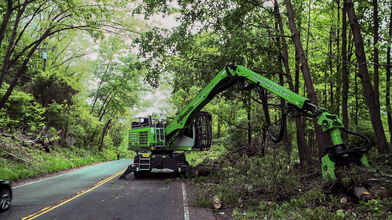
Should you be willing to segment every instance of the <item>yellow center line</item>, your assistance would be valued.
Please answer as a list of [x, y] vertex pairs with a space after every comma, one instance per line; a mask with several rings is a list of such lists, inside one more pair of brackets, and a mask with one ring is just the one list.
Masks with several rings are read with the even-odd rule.
[[50, 211], [67, 203], [88, 192], [98, 187], [111, 180], [125, 171], [125, 169], [121, 171], [116, 173], [113, 175], [97, 183], [90, 188], [83, 190], [77, 193], [77, 194], [70, 198], [56, 205], [49, 206], [38, 211], [28, 216], [22, 218], [21, 220], [31, 220], [36, 218]]

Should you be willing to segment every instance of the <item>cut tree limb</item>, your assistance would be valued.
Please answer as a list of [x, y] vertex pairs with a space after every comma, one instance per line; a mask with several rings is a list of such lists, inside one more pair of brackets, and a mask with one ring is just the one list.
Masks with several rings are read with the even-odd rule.
[[27, 159], [25, 159], [12, 153], [7, 151], [3, 149], [1, 149], [1, 151], [12, 157], [17, 159], [18, 160], [22, 161], [26, 163], [31, 163], [33, 162]]

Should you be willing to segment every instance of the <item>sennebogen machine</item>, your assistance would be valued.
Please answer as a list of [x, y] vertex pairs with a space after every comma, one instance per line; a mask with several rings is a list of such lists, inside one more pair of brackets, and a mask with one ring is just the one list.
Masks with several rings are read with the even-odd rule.
[[[129, 147], [137, 152], [133, 162], [120, 178], [125, 178], [127, 174], [133, 172], [135, 177], [139, 177], [148, 174], [153, 170], [158, 171], [166, 170], [177, 173], [186, 173], [190, 168], [183, 153], [178, 151], [204, 151], [210, 149], [212, 136], [211, 121], [211, 115], [200, 110], [219, 93], [237, 84], [240, 90], [256, 90], [261, 99], [268, 128], [269, 136], [273, 142], [279, 142], [282, 137], [286, 117], [290, 112], [297, 117], [300, 115], [317, 118], [319, 124], [324, 132], [328, 132], [333, 146], [327, 147], [321, 159], [323, 180], [332, 181], [337, 180], [334, 170], [336, 165], [354, 163], [369, 166], [367, 158], [365, 153], [370, 149], [370, 140], [363, 135], [344, 128], [342, 122], [337, 115], [329, 113], [326, 109], [315, 105], [308, 99], [250, 70], [243, 66], [235, 65], [228, 65], [219, 72], [210, 82], [187, 106], [171, 121], [149, 117], [137, 118], [132, 121], [132, 127], [129, 133]], [[270, 129], [271, 125], [267, 105], [267, 90], [286, 100], [287, 104], [286, 111], [282, 112], [281, 127], [278, 136], [274, 136]], [[366, 146], [352, 147], [343, 142], [341, 131], [359, 136], [367, 142]]]

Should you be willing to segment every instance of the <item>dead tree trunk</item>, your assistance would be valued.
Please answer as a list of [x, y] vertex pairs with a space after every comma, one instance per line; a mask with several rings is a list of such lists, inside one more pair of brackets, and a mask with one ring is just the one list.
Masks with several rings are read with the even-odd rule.
[[[327, 79], [325, 82], [326, 84], [329, 80], [330, 88], [330, 91], [328, 95], [329, 95], [330, 99], [330, 104], [329, 106], [334, 107], [334, 98], [333, 94], [334, 86], [334, 61], [333, 59], [335, 56], [333, 49], [333, 44], [336, 32], [335, 31], [335, 26], [333, 22], [331, 25], [329, 39], [329, 53], [330, 59], [329, 57], [330, 72], [330, 76], [328, 81]], [[332, 4], [332, 17], [334, 21], [334, 15], [335, 11], [333, 1]], [[326, 90], [326, 102], [325, 100], [326, 105], [324, 106], [328, 106], [327, 97], [328, 99], [327, 92]]]
[[0, 28], [0, 47], [2, 44], [2, 42], [4, 38], [7, 26], [13, 10], [12, 0], [7, 0], [7, 7], [6, 11], [3, 16], [2, 18], [2, 22]]
[[336, 1], [337, 5], [337, 14], [336, 33], [335, 37], [336, 43], [336, 57], [338, 58], [336, 61], [336, 75], [335, 94], [336, 94], [334, 102], [335, 104], [335, 113], [338, 115], [340, 115], [340, 92], [342, 83], [341, 79], [342, 79], [341, 75], [341, 71], [340, 66], [341, 68], [340, 47], [340, 11], [341, 7], [340, 0], [338, 0]]
[[[278, 2], [275, 0], [274, 3], [274, 9], [275, 17], [281, 37], [281, 40], [283, 52], [283, 56], [279, 54], [280, 57], [282, 57], [282, 61], [284, 65], [285, 73], [290, 90], [295, 91], [295, 87], [294, 87], [290, 69], [289, 64], [289, 59], [287, 42], [286, 42], [284, 30], [282, 19], [280, 13]], [[297, 137], [297, 141], [298, 149], [300, 156], [300, 163], [303, 164], [306, 160], [306, 163], [311, 164], [312, 162], [310, 152], [308, 147], [306, 144], [304, 128], [302, 124], [301, 119], [297, 117], [296, 119]], [[291, 150], [292, 148], [291, 143], [287, 143], [290, 145], [285, 145]], [[283, 84], [283, 78], [280, 78], [281, 84]], [[282, 101], [282, 105], [284, 104]], [[287, 130], [287, 128], [284, 129]]]
[[[342, 12], [342, 78], [343, 82], [342, 93], [342, 118], [344, 127], [348, 129], [348, 102], [349, 80], [349, 72], [347, 66], [347, 26], [346, 9], [345, 5], [343, 5]], [[347, 139], [347, 133], [343, 131], [343, 140], [346, 141]]]
[[[252, 135], [251, 118], [251, 108], [250, 104], [251, 106], [250, 98], [247, 101], [247, 126], [248, 124], [247, 129], [248, 127], [247, 132], [247, 136], [249, 148], [251, 145], [252, 139]], [[247, 96], [249, 97], [251, 96]]]
[[221, 136], [221, 120], [222, 119], [218, 118], [218, 120], [217, 124], [218, 122], [217, 127], [217, 138], [219, 139]]
[[364, 49], [363, 41], [358, 20], [355, 14], [353, 1], [349, 0], [345, 0], [344, 4], [346, 4], [347, 12], [350, 21], [350, 25], [352, 30], [355, 43], [355, 52], [357, 59], [359, 71], [359, 76], [361, 80], [363, 88], [363, 92], [367, 106], [369, 110], [370, 115], [372, 124], [375, 134], [378, 148], [379, 152], [384, 153], [390, 152], [390, 148], [386, 139], [386, 138], [380, 115], [380, 107], [378, 103], [375, 98], [375, 94], [370, 78], [367, 65], [366, 56]]
[[102, 152], [103, 147], [104, 143], [104, 137], [105, 137], [109, 127], [110, 123], [111, 123], [111, 119], [109, 119], [106, 123], [102, 131], [102, 132], [99, 143], [98, 151], [101, 152]]
[[[373, 59], [374, 65], [373, 63], [374, 71], [374, 78], [373, 76], [374, 84], [374, 88], [375, 102], [376, 100], [378, 106], [380, 106], [379, 97], [379, 59], [378, 44], [377, 46], [378, 40], [378, 28], [379, 24], [378, 17], [378, 4], [377, 0], [373, 0], [373, 47], [374, 55]], [[379, 108], [378, 111], [380, 110]]]
[[[390, 143], [392, 146], [392, 112], [390, 100], [391, 96], [391, 67], [391, 46], [390, 43], [387, 49], [387, 57], [386, 76], [386, 104], [387, 112], [388, 124], [390, 136]], [[392, 35], [392, 4], [391, 7], [391, 11], [389, 23], [389, 36], [391, 39]]]
[[[294, 14], [291, 3], [291, 0], [285, 0], [287, 10], [289, 23], [289, 27], [292, 33], [292, 39], [294, 43], [297, 53], [298, 51], [299, 64], [302, 71], [308, 95], [313, 104], [317, 105], [317, 99], [312, 80], [309, 67], [307, 61], [297, 29], [294, 18]], [[325, 145], [325, 138], [320, 126], [318, 126], [316, 117], [315, 119], [314, 117], [313, 122], [316, 131], [319, 153], [320, 154], [324, 152]]]

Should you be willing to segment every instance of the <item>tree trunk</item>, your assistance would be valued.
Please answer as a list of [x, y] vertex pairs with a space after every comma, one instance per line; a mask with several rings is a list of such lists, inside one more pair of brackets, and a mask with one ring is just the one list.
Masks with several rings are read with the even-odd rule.
[[52, 29], [50, 28], [46, 30], [46, 31], [43, 35], [36, 43], [31, 49], [24, 60], [21, 66], [14, 77], [14, 78], [6, 92], [2, 98], [0, 102], [0, 109], [5, 107], [5, 105], [18, 82], [19, 79], [21, 75], [25, 73], [27, 69], [27, 65], [34, 52], [36, 51], [38, 47], [49, 35]]
[[3, 40], [5, 35], [6, 29], [7, 26], [13, 10], [12, 4], [12, 0], [7, 0], [7, 7], [6, 11], [3, 16], [2, 21], [0, 28], [0, 48], [2, 44], [2, 42]]
[[[101, 79], [98, 85], [98, 87], [95, 95], [94, 98], [93, 104], [91, 109], [90, 113], [93, 113], [96, 103], [98, 99], [99, 91], [100, 93], [101, 86], [103, 82], [103, 79]], [[105, 71], [104, 73], [102, 77], [103, 77], [107, 74], [112, 61], [112, 57], [110, 57], [108, 64], [107, 63]]]
[[14, 46], [15, 41], [19, 24], [22, 15], [26, 8], [27, 4], [24, 4], [22, 8], [19, 8], [18, 12], [15, 19], [14, 24], [10, 38], [8, 42], [8, 44], [3, 60], [3, 64], [1, 69], [0, 80], [0, 88], [2, 87], [4, 80], [4, 79], [8, 72], [10, 65], [9, 63]]
[[[374, 84], [374, 88], [375, 102], [376, 100], [378, 106], [380, 106], [379, 97], [379, 63], [378, 44], [377, 46], [378, 40], [378, 28], [379, 24], [378, 17], [378, 4], [377, 0], [373, 0], [373, 47], [374, 55], [373, 59], [374, 65], [373, 63], [374, 71], [374, 78], [373, 76]], [[380, 110], [379, 108], [378, 111]]]
[[[287, 41], [286, 43], [285, 34], [282, 19], [280, 13], [279, 6], [277, 0], [274, 0], [274, 10], [275, 16], [278, 26], [281, 37], [282, 46], [283, 52], [283, 56], [280, 55], [280, 49], [279, 52], [279, 56], [282, 57], [282, 61], [284, 65], [285, 73], [290, 90], [298, 92], [299, 79], [296, 79], [296, 87], [294, 87], [289, 65], [289, 59]], [[308, 146], [306, 145], [304, 127], [301, 122], [301, 120], [298, 116], [296, 119], [297, 137], [297, 143], [298, 149], [300, 156], [300, 163], [303, 165], [305, 161], [309, 164], [313, 163], [312, 162], [310, 152]], [[292, 147], [290, 142], [286, 146], [291, 152]], [[280, 83], [283, 85], [283, 75]], [[286, 132], [288, 127], [285, 127]], [[284, 104], [284, 102], [281, 103]]]
[[111, 95], [112, 95], [112, 92], [109, 92], [109, 93], [106, 97], [102, 103], [98, 113], [98, 116], [100, 116], [106, 105], [106, 103]]
[[99, 143], [98, 151], [101, 152], [102, 152], [103, 147], [104, 143], [104, 138], [106, 135], [108, 129], [111, 122], [111, 119], [109, 119], [106, 123], [102, 131], [102, 132]]
[[[287, 123], [284, 124], [283, 141], [285, 145], [286, 151], [288, 158], [290, 158], [292, 146], [291, 147], [291, 142], [288, 137], [287, 130]], [[282, 112], [284, 112], [286, 107], [285, 99], [281, 98], [281, 102], [280, 107]], [[280, 72], [279, 75], [279, 84], [282, 86], [284, 86], [284, 83], [283, 72]], [[280, 58], [279, 60], [280, 66], [282, 62], [282, 61]], [[281, 58], [281, 54], [279, 49], [279, 55]]]
[[[346, 13], [346, 9], [345, 5], [343, 5], [342, 12], [342, 63], [342, 78], [343, 82], [342, 95], [342, 116], [343, 124], [345, 128], [349, 129], [348, 122], [348, 101], [349, 79], [349, 72], [347, 66], [347, 24]], [[343, 140], [346, 141], [347, 139], [347, 133], [343, 131]]]
[[[333, 57], [334, 59], [335, 55], [333, 51], [333, 44], [335, 37], [336, 32], [335, 31], [334, 23], [332, 23], [331, 26], [330, 30], [329, 45], [330, 67], [330, 76], [328, 81], [327, 79], [326, 81], [327, 83], [329, 81], [330, 85], [330, 91], [328, 95], [330, 96], [330, 105], [332, 109], [334, 106], [333, 92], [334, 88], [334, 62]], [[332, 20], [334, 20], [334, 14], [335, 12], [334, 7], [334, 3], [332, 0]], [[326, 105], [324, 106], [328, 106], [327, 102], [327, 98], [326, 100]]]
[[340, 8], [341, 10], [340, 0], [337, 0], [337, 16], [336, 33], [335, 37], [336, 43], [336, 58], [337, 56], [336, 63], [336, 75], [335, 80], [336, 78], [335, 89], [335, 94], [336, 94], [334, 102], [335, 104], [335, 113], [338, 115], [340, 115], [340, 91], [342, 83], [341, 78], [341, 68], [340, 70], [341, 65], [340, 50]]
[[[310, 26], [311, 22], [310, 17], [311, 8], [312, 0], [309, 0], [308, 3], [308, 9], [307, 26], [307, 30], [306, 47], [306, 58], [308, 58], [309, 52], [309, 47], [310, 31]], [[302, 2], [301, 4], [301, 9], [302, 7]]]
[[[390, 43], [387, 49], [387, 57], [386, 76], [386, 104], [387, 112], [388, 124], [390, 136], [390, 143], [392, 146], [392, 112], [390, 100], [391, 96], [391, 67], [391, 45]], [[391, 10], [389, 28], [389, 34], [390, 40], [392, 37], [392, 4], [390, 10]]]
[[[359, 74], [355, 74], [355, 80], [354, 78], [355, 82], [355, 123], [357, 127], [358, 125], [358, 123], [359, 119], [358, 121], [359, 109], [359, 98], [358, 94], [359, 90], [358, 81], [358, 75]], [[358, 69], [357, 71], [357, 67], [356, 65], [355, 72], [356, 73], [357, 73]]]
[[[316, 94], [314, 89], [310, 72], [308, 65], [299, 35], [297, 29], [294, 19], [294, 14], [291, 3], [291, 0], [285, 0], [287, 10], [289, 23], [289, 27], [292, 33], [292, 39], [295, 45], [296, 50], [298, 54], [300, 64], [299, 64], [302, 71], [308, 96], [313, 104], [317, 105], [317, 99]], [[324, 152], [325, 144], [324, 134], [323, 133], [320, 126], [318, 126], [316, 117], [315, 119], [314, 117], [313, 122], [316, 131], [316, 135], [318, 144], [319, 154], [321, 154]]]
[[[247, 132], [248, 144], [250, 148], [252, 140], [252, 135], [251, 118], [251, 108], [250, 103], [251, 103], [249, 99], [251, 98], [249, 98], [247, 102], [247, 126], [248, 124], [247, 129], [248, 127]], [[250, 97], [249, 95], [248, 97]]]
[[355, 52], [357, 59], [359, 70], [359, 76], [361, 80], [363, 88], [364, 97], [370, 114], [372, 124], [375, 134], [378, 146], [378, 150], [382, 153], [386, 153], [390, 152], [390, 148], [387, 141], [381, 119], [380, 114], [380, 108], [379, 104], [376, 100], [374, 91], [371, 82], [368, 70], [365, 51], [364, 50], [363, 40], [360, 31], [360, 26], [354, 10], [354, 3], [350, 0], [345, 0], [348, 15], [350, 22], [351, 30], [352, 28], [355, 44]]
[[111, 103], [112, 97], [113, 99], [114, 95], [108, 100], [107, 104], [106, 104], [104, 109], [103, 110], [102, 115], [100, 111], [100, 115], [98, 115], [99, 119], [100, 122], [102, 120], [104, 115], [106, 114], [110, 103]]
[[217, 138], [219, 139], [221, 136], [221, 120], [218, 116], [218, 120], [217, 124], [218, 122], [217, 127]]

